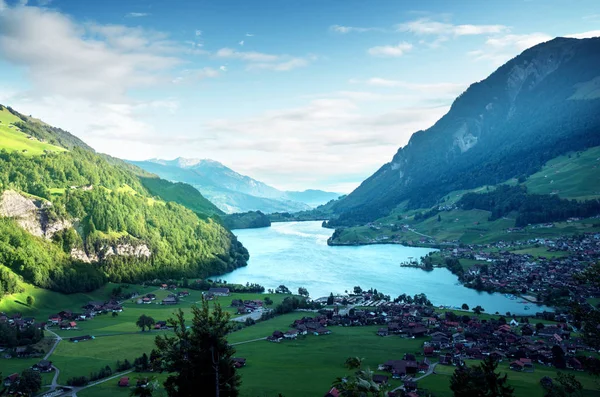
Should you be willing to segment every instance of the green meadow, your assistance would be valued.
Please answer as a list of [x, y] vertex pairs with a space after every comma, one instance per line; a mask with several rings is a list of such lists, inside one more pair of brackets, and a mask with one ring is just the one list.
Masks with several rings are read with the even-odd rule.
[[[422, 347], [427, 338], [408, 339], [397, 336], [380, 337], [375, 334], [379, 326], [353, 327], [331, 327], [332, 334], [320, 336], [301, 336], [296, 340], [273, 343], [262, 340], [276, 330], [287, 331], [294, 320], [305, 316], [312, 317], [314, 312], [294, 312], [249, 326], [232, 332], [227, 340], [237, 348], [236, 356], [247, 358], [247, 365], [239, 370], [242, 377], [241, 396], [248, 397], [276, 396], [280, 393], [287, 397], [324, 395], [336, 378], [350, 373], [343, 365], [348, 356], [357, 356], [364, 359], [364, 366], [377, 372], [378, 365], [390, 359], [400, 359], [407, 353], [415, 354], [422, 360]], [[59, 383], [64, 384], [69, 377], [86, 376], [107, 365], [115, 370], [117, 360], [132, 360], [153, 349], [155, 336], [169, 331], [141, 332], [134, 323], [142, 313], [151, 316], [156, 320], [167, 320], [179, 307], [187, 314], [191, 306], [201, 300], [201, 291], [188, 290], [191, 294], [175, 306], [165, 306], [157, 304], [139, 305], [133, 300], [123, 301], [124, 311], [114, 318], [111, 314], [100, 315], [92, 320], [78, 322], [78, 330], [53, 330], [64, 338], [49, 359], [60, 369]], [[3, 299], [0, 303], [0, 310], [10, 313], [19, 312], [44, 320], [49, 315], [64, 309], [77, 310], [89, 300], [106, 300], [117, 284], [108, 284], [103, 288], [88, 294], [64, 295], [26, 285], [26, 291]], [[554, 370], [539, 367], [533, 374], [509, 372], [510, 382], [517, 390], [517, 396], [535, 397], [543, 394], [538, 380], [543, 376], [555, 376]], [[448, 387], [450, 376], [454, 368], [437, 366], [436, 374], [419, 381], [419, 385], [440, 396], [450, 396]], [[78, 395], [88, 397], [112, 395], [116, 397], [130, 395], [130, 388], [117, 387], [117, 378], [82, 390]], [[35, 363], [38, 359], [8, 359], [0, 358], [0, 370], [4, 373], [19, 372]], [[233, 315], [233, 308], [229, 308], [232, 299], [261, 299], [268, 295], [278, 304], [286, 295], [266, 294], [233, 294], [217, 300]], [[155, 293], [158, 301], [171, 292], [155, 288], [132, 285], [128, 287], [143, 294]], [[575, 374], [586, 388], [586, 396], [593, 396], [594, 380], [584, 373]], [[86, 334], [93, 335], [95, 339], [76, 343], [70, 342], [67, 338]], [[24, 304], [28, 295], [36, 297], [32, 308]], [[44, 385], [51, 382], [52, 374], [43, 374]], [[48, 333], [45, 348], [53, 341], [53, 336]], [[390, 388], [401, 386], [399, 381], [391, 380]], [[132, 384], [138, 376], [149, 375], [130, 373]], [[480, 317], [488, 319], [493, 316], [484, 312]], [[167, 374], [157, 374], [159, 380], [163, 381]], [[156, 395], [164, 395], [164, 389]]]
[[26, 134], [21, 131], [14, 124], [12, 124], [22, 120], [10, 113], [7, 109], [3, 108], [0, 112], [0, 149], [4, 149], [8, 151], [19, 151], [29, 155], [39, 155], [44, 153], [44, 151], [65, 151], [66, 149], [44, 142], [42, 142], [35, 138], [29, 139]]
[[[536, 365], [533, 373], [520, 372], [516, 372], [509, 369], [509, 361], [505, 360], [499, 364], [498, 371], [508, 374], [509, 384], [514, 387], [516, 397], [540, 397], [544, 396], [544, 390], [540, 384], [540, 380], [545, 376], [556, 378], [557, 371], [552, 368]], [[418, 387], [426, 389], [437, 397], [449, 397], [453, 395], [450, 389], [450, 379], [456, 367], [437, 365], [435, 373], [418, 382]], [[582, 383], [584, 390], [582, 395], [586, 397], [599, 396], [598, 385], [598, 379], [588, 374], [582, 372], [566, 371], [575, 375], [578, 380]], [[476, 360], [467, 360], [468, 365], [476, 365], [480, 362]]]

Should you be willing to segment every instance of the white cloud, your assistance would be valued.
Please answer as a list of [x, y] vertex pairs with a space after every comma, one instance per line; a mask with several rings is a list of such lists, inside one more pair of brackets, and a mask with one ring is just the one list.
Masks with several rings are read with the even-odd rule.
[[582, 19], [587, 20], [593, 20], [600, 19], [600, 14], [591, 14], [589, 15], [583, 16]]
[[352, 33], [350, 32], [362, 33], [372, 31], [381, 31], [383, 30], [379, 28], [369, 27], [368, 28], [362, 27], [356, 27], [346, 26], [336, 25], [332, 25], [329, 29], [334, 32], [343, 34]]
[[122, 100], [129, 88], [146, 86], [167, 80], [165, 75], [181, 62], [177, 54], [183, 49], [161, 34], [147, 31], [140, 28], [130, 28], [117, 25], [77, 24], [67, 17], [55, 11], [33, 7], [17, 7], [5, 9], [0, 15], [0, 54], [4, 60], [24, 67], [32, 82], [35, 90], [47, 95], [59, 95], [91, 98], [97, 100]]
[[238, 51], [234, 49], [228, 48], [220, 48], [215, 54], [216, 58], [233, 59], [237, 59], [250, 62], [274, 62], [279, 60], [281, 56], [250, 51], [248, 52]]
[[277, 71], [288, 71], [293, 69], [307, 66], [310, 62], [304, 58], [293, 58], [282, 62], [260, 63], [254, 63], [249, 65], [247, 68], [251, 70], [256, 69], [270, 70]]
[[218, 68], [222, 71], [226, 72], [227, 70], [227, 66], [223, 65]]
[[43, 7], [48, 5], [52, 3], [53, 0], [38, 0], [37, 3], [39, 6]]
[[403, 23], [396, 26], [396, 30], [403, 32], [410, 32], [417, 35], [455, 36], [477, 35], [488, 34], [496, 34], [506, 32], [510, 29], [506, 26], [502, 25], [475, 25], [469, 24], [459, 25], [455, 25], [448, 23], [439, 22], [426, 18], [423, 18]]
[[127, 14], [126, 13], [126, 17], [130, 17], [134, 18], [145, 17], [150, 15], [149, 13], [139, 12], [131, 12]]
[[269, 54], [251, 51], [244, 52], [229, 48], [220, 48], [213, 56], [217, 58], [228, 59], [237, 59], [248, 63], [247, 69], [252, 70], [288, 71], [297, 68], [306, 66], [312, 61], [313, 61], [317, 58], [313, 56], [305, 57], [292, 57], [288, 55], [281, 55]]
[[[468, 86], [463, 83], [415, 83], [399, 80], [386, 79], [377, 77], [373, 77], [364, 81], [364, 83], [371, 86], [393, 88], [401, 88], [424, 93], [432, 93], [438, 95], [443, 95], [445, 96], [450, 95], [455, 96], [461, 93]], [[353, 80], [350, 82], [360, 83], [360, 80]]]
[[375, 99], [369, 93], [351, 92], [339, 92], [337, 98], [325, 97], [312, 100], [303, 106], [287, 109], [269, 111], [255, 117], [234, 120], [217, 119], [202, 125], [203, 137], [196, 142], [188, 142], [189, 147], [203, 147], [204, 153], [227, 153], [221, 159], [239, 171], [269, 182], [277, 186], [293, 188], [299, 185], [314, 185], [315, 181], [334, 180], [347, 186], [355, 186], [394, 154], [398, 147], [406, 144], [412, 132], [431, 126], [449, 107], [428, 107], [405, 105], [411, 101], [403, 101], [403, 106], [376, 113], [365, 113], [358, 105], [356, 101]]
[[207, 67], [197, 69], [189, 69], [183, 70], [174, 80], [173, 78], [173, 83], [178, 84], [184, 82], [196, 81], [201, 80], [207, 78], [214, 78], [219, 76], [219, 72], [213, 68]]
[[373, 47], [368, 49], [368, 53], [373, 56], [384, 57], [399, 57], [403, 55], [408, 51], [409, 51], [413, 48], [412, 44], [406, 42], [402, 42], [396, 45], [379, 46]]
[[240, 46], [244, 46], [244, 40], [242, 40], [238, 43]]
[[564, 37], [581, 39], [588, 38], [599, 37], [600, 35], [600, 30], [594, 30], [592, 31], [587, 31], [587, 32], [571, 34]]
[[248, 37], [253, 37], [254, 35], [255, 34], [248, 33], [247, 32], [245, 36]]
[[196, 36], [202, 36], [203, 33], [202, 30], [196, 30], [195, 33]]
[[488, 38], [485, 42], [485, 46], [479, 50], [471, 51], [467, 54], [478, 60], [485, 60], [490, 61], [495, 65], [500, 65], [527, 49], [533, 46], [552, 39], [553, 37], [543, 33], [536, 32], [536, 33], [516, 35], [518, 34], [510, 34], [502, 36], [492, 37]]

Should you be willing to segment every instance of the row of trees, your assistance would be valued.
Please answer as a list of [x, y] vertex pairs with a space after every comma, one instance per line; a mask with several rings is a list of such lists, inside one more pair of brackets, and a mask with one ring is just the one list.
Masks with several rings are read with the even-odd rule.
[[496, 189], [483, 193], [467, 193], [457, 202], [457, 206], [465, 210], [476, 209], [491, 211], [490, 220], [497, 220], [513, 211], [517, 211], [516, 226], [525, 226], [529, 224], [563, 221], [571, 217], [588, 217], [598, 215], [600, 211], [600, 200], [592, 200], [582, 201], [561, 199], [555, 195], [528, 194], [525, 186], [516, 186], [500, 185]]

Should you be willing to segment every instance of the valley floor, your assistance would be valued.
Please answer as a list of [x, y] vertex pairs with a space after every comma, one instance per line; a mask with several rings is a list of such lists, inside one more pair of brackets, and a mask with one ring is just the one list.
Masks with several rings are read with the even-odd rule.
[[[343, 366], [346, 358], [352, 356], [364, 358], [364, 365], [381, 374], [386, 374], [377, 370], [378, 365], [390, 359], [401, 359], [406, 353], [415, 354], [418, 360], [423, 360], [423, 344], [429, 337], [411, 339], [398, 336], [378, 337], [377, 332], [379, 326], [360, 326], [352, 327], [330, 326], [331, 334], [318, 336], [310, 335], [300, 337], [296, 340], [273, 343], [263, 340], [277, 330], [286, 331], [294, 320], [312, 314], [305, 312], [294, 312], [246, 327], [232, 333], [228, 338], [230, 343], [236, 346], [236, 356], [247, 358], [247, 365], [239, 370], [242, 377], [241, 396], [248, 397], [282, 395], [288, 397], [322, 396], [327, 392], [336, 378], [351, 373]], [[61, 371], [56, 382], [62, 385], [72, 376], [86, 376], [107, 365], [114, 369], [117, 360], [133, 359], [152, 350], [155, 336], [165, 331], [140, 332], [134, 323], [141, 314], [151, 315], [156, 321], [165, 320], [181, 307], [187, 313], [192, 305], [201, 299], [201, 292], [191, 290], [191, 294], [175, 307], [155, 304], [139, 305], [130, 300], [123, 302], [124, 310], [117, 316], [101, 315], [92, 320], [79, 322], [77, 330], [54, 330], [55, 335], [47, 331], [44, 350], [48, 351], [57, 337], [63, 338], [48, 358]], [[108, 298], [115, 284], [109, 284], [103, 288], [90, 294], [63, 295], [31, 287], [21, 295], [9, 296], [0, 302], [0, 312], [21, 313], [45, 321], [49, 315], [62, 310], [77, 310], [90, 300], [103, 300]], [[501, 370], [508, 372], [510, 382], [515, 388], [517, 396], [535, 397], [544, 395], [539, 380], [544, 376], [555, 376], [555, 369], [536, 366], [535, 373], [518, 373], [509, 370], [507, 360], [500, 365]], [[418, 385], [438, 396], [450, 396], [449, 380], [454, 367], [437, 365], [434, 372], [419, 380]], [[128, 396], [131, 391], [129, 387], [118, 387], [118, 376], [77, 391], [78, 397], [113, 396]], [[0, 367], [4, 376], [21, 371], [37, 363], [40, 359], [0, 358]], [[262, 299], [266, 296], [272, 297], [276, 306], [286, 295], [268, 294], [234, 294], [219, 299], [222, 306], [229, 306], [232, 299]], [[585, 388], [585, 396], [598, 395], [597, 380], [584, 372], [573, 372]], [[155, 293], [158, 300], [170, 292], [158, 289], [133, 285], [129, 287], [144, 294]], [[95, 339], [77, 343], [70, 342], [68, 338], [81, 335], [93, 335]], [[34, 308], [21, 304], [29, 294], [35, 297]], [[51, 384], [54, 373], [43, 374], [43, 384]], [[401, 386], [401, 381], [390, 378], [390, 389]], [[136, 378], [141, 374], [128, 373], [133, 384]], [[157, 374], [157, 379], [163, 382], [167, 374]], [[155, 396], [166, 395], [162, 389]], [[234, 315], [233, 308], [228, 309]]]

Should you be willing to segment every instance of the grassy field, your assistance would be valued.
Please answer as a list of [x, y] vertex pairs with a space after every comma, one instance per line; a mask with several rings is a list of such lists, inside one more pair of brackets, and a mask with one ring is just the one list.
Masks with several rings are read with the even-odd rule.
[[[552, 378], [556, 378], [556, 370], [538, 365], [535, 367], [534, 373], [516, 372], [509, 369], [509, 362], [506, 360], [499, 365], [499, 371], [508, 374], [509, 384], [515, 388], [515, 395], [518, 397], [541, 397], [545, 394], [539, 382], [544, 376], [548, 376]], [[438, 365], [436, 368], [436, 373], [418, 382], [418, 387], [427, 389], [437, 397], [453, 396], [449, 388], [450, 378], [456, 367]], [[584, 387], [584, 391], [583, 396], [599, 396], [597, 380], [587, 373], [568, 371], [574, 374]], [[479, 364], [474, 360], [469, 360], [466, 362], [470, 365]]]
[[579, 153], [572, 153], [558, 157], [550, 161], [543, 167], [541, 171], [530, 176], [525, 183], [529, 192], [541, 194], [557, 194], [562, 198], [575, 199], [582, 200], [600, 197], [600, 160], [600, 147], [595, 147]]
[[518, 254], [523, 254], [521, 255], [527, 254], [536, 257], [555, 258], [559, 258], [563, 257], [568, 256], [568, 253], [564, 251], [548, 251], [546, 247], [541, 246], [539, 247], [533, 247], [516, 250], [511, 252]]
[[4, 149], [8, 151], [19, 151], [31, 155], [38, 155], [43, 154], [45, 150], [52, 151], [65, 151], [66, 149], [43, 142], [36, 139], [29, 139], [26, 134], [22, 132], [15, 126], [12, 124], [21, 120], [5, 109], [0, 110], [0, 149]]
[[[23, 284], [24, 292], [16, 294], [4, 296], [0, 302], [0, 312], [13, 313], [20, 313], [24, 316], [32, 316], [41, 321], [45, 321], [49, 315], [54, 314], [58, 311], [67, 310], [79, 311], [82, 305], [91, 300], [105, 300], [109, 298], [111, 291], [116, 285], [114, 284], [108, 284], [98, 290], [88, 293], [79, 293], [67, 295], [33, 286], [29, 284]], [[27, 296], [32, 296], [35, 300], [34, 304], [30, 307], [25, 304]]]
[[[321, 336], [308, 335], [295, 341], [285, 341], [280, 343], [260, 342], [249, 343], [236, 346], [237, 356], [247, 358], [247, 365], [240, 370], [242, 377], [242, 396], [277, 396], [279, 392], [286, 397], [323, 395], [328, 391], [336, 377], [343, 376], [350, 372], [344, 367], [344, 360], [350, 356], [364, 357], [364, 365], [376, 371], [379, 364], [391, 359], [401, 359], [405, 353], [420, 353], [425, 338], [415, 339], [405, 339], [395, 336], [382, 338], [376, 335], [377, 327], [331, 327], [332, 334]], [[392, 381], [394, 387], [401, 384], [397, 381]]]

